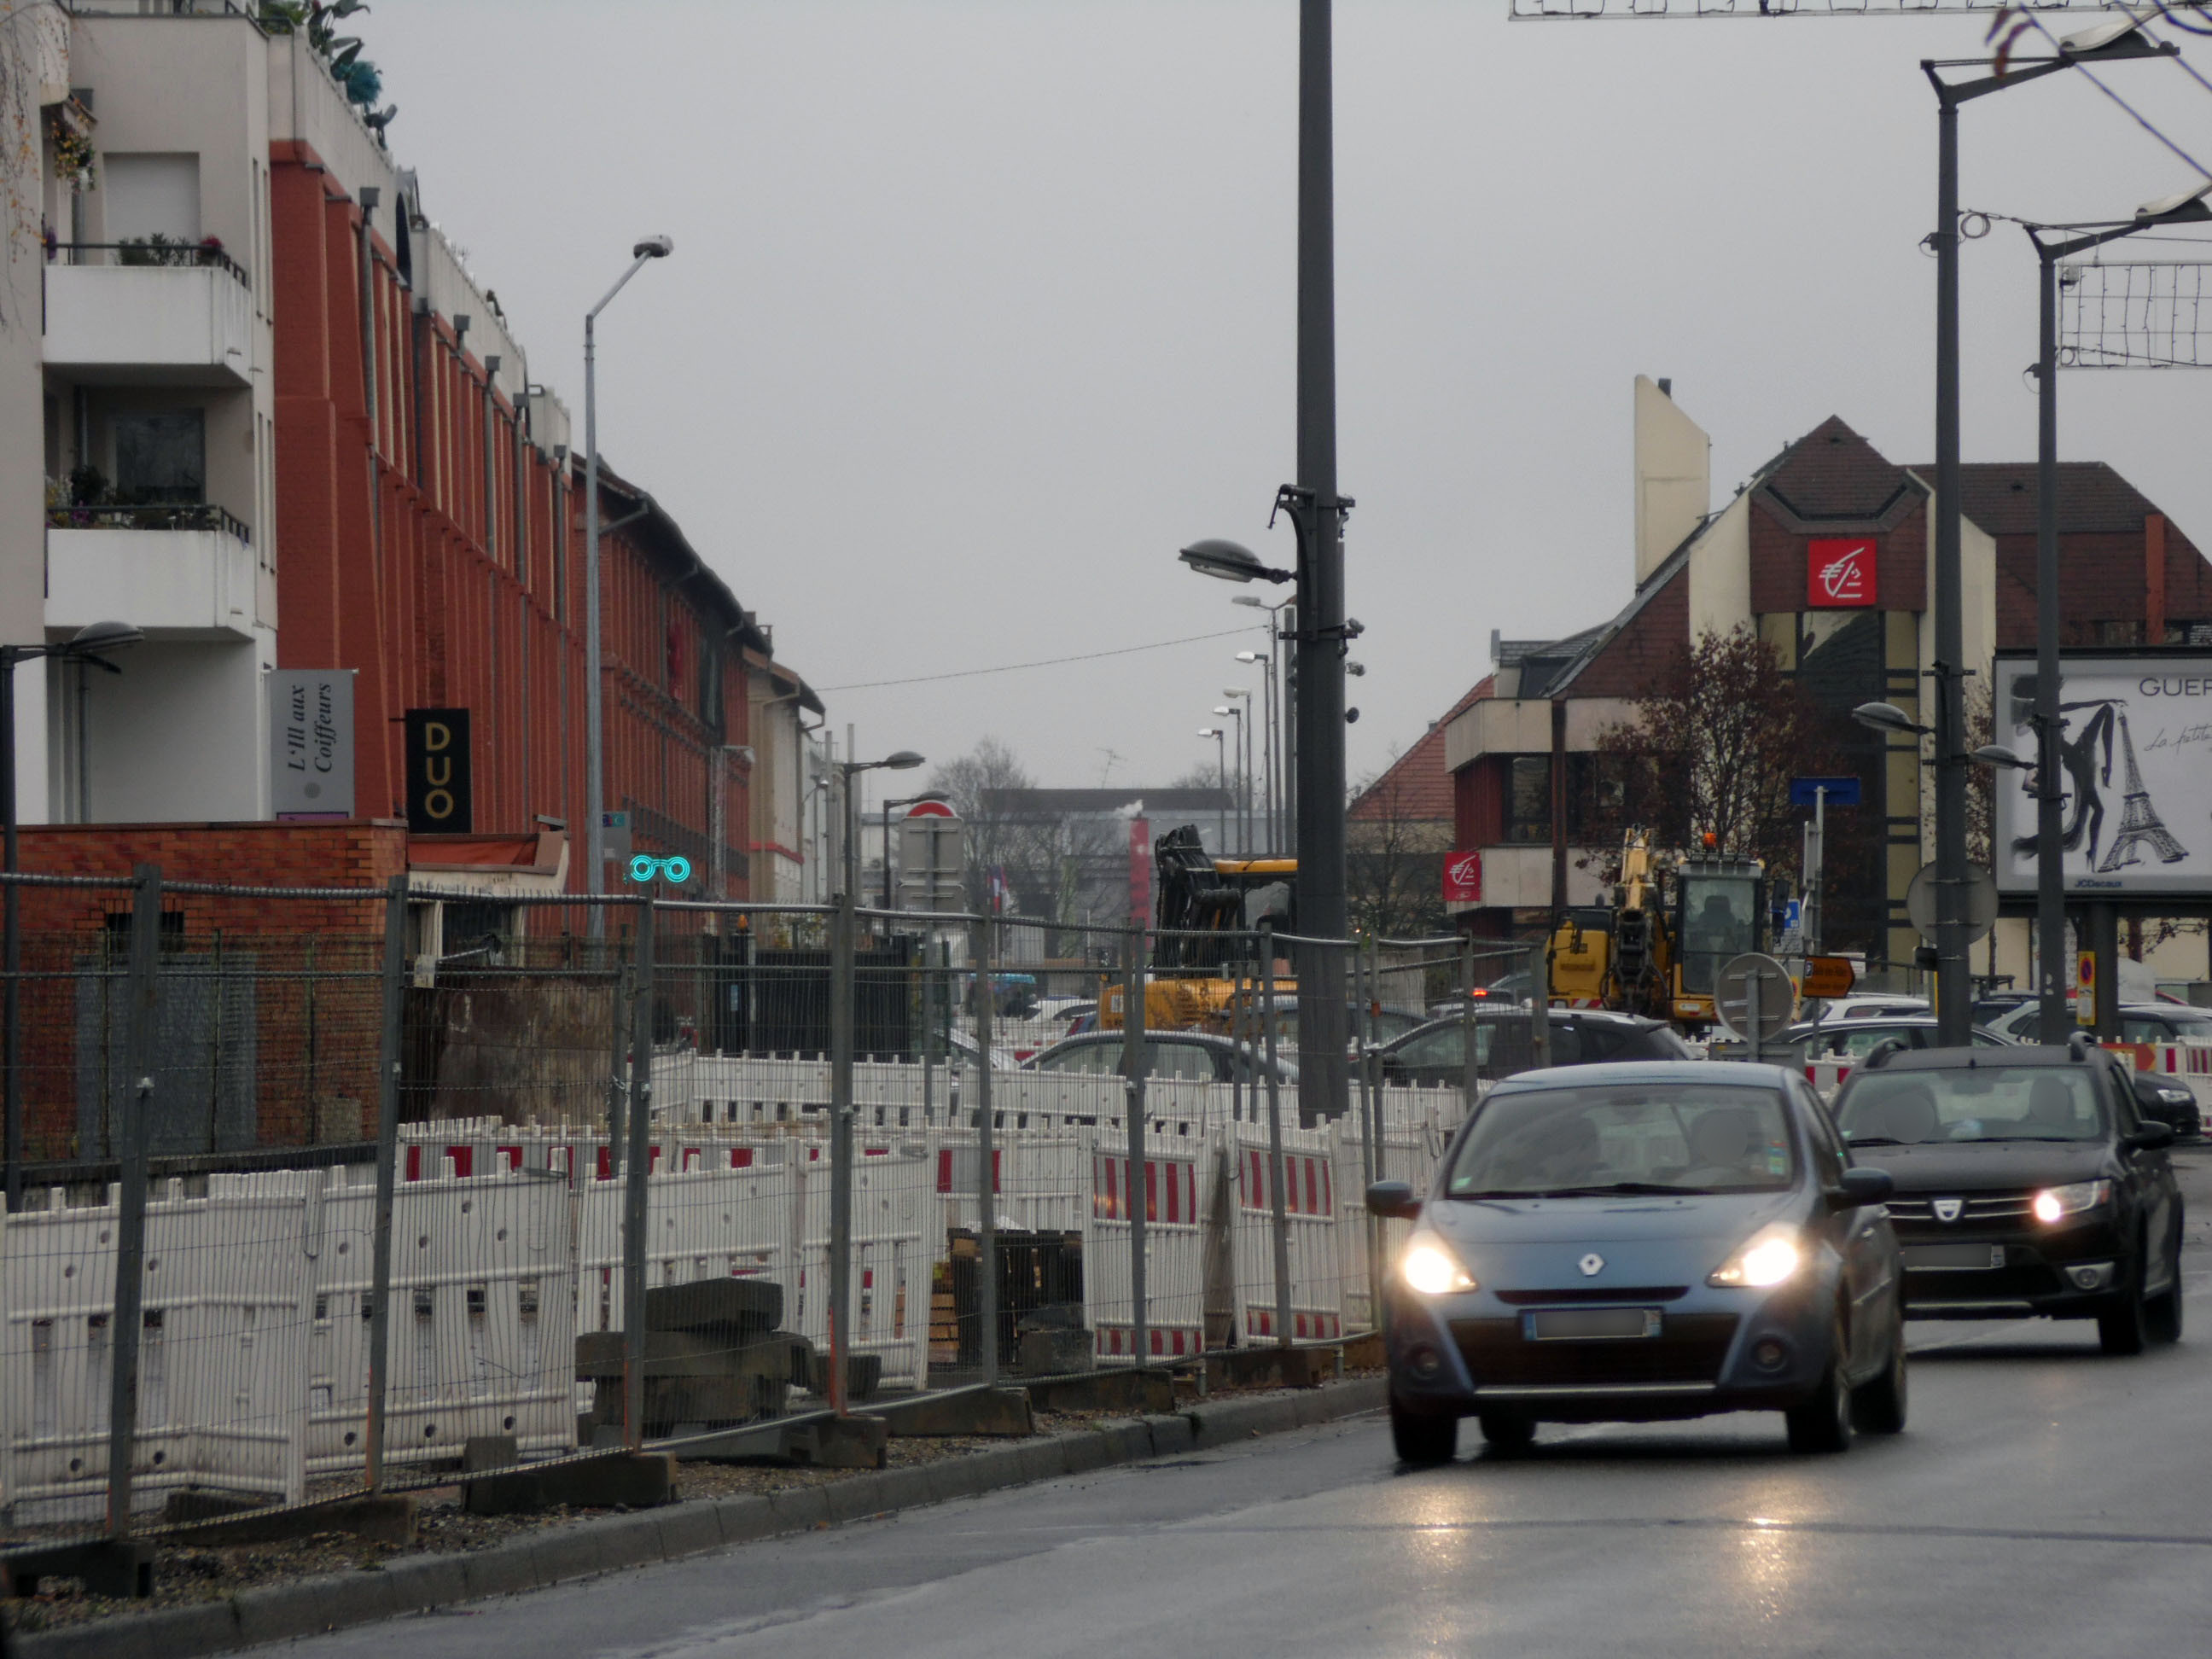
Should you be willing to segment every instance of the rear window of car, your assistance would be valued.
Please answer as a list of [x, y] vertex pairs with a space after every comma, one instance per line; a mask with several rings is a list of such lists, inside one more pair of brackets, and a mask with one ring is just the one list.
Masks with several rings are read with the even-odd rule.
[[1772, 1090], [1745, 1086], [1624, 1085], [1504, 1091], [1486, 1103], [1455, 1156], [1444, 1190], [1451, 1197], [1536, 1196], [1573, 1189], [1627, 1188], [1704, 1192], [1779, 1190], [1794, 1182], [1796, 1154], [1781, 1096]]
[[2087, 1067], [1976, 1066], [1972, 1069], [1855, 1073], [1836, 1105], [1836, 1118], [1848, 1141], [1862, 1146], [2010, 1140], [2090, 1140], [2103, 1136], [2106, 1119]]

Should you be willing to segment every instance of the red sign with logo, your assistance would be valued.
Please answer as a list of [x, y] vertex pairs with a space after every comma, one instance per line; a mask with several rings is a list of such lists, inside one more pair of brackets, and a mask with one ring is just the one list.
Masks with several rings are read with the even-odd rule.
[[1871, 607], [1876, 604], [1876, 545], [1871, 538], [1812, 539], [1808, 545], [1807, 608], [1810, 609]]
[[1443, 868], [1443, 896], [1445, 902], [1480, 903], [1481, 897], [1481, 854], [1480, 849], [1447, 854]]

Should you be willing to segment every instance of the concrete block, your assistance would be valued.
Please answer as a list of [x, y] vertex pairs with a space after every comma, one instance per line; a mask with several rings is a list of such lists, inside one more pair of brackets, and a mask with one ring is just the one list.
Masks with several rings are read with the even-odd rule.
[[49, 1577], [80, 1578], [89, 1594], [119, 1598], [137, 1598], [152, 1593], [155, 1546], [149, 1540], [94, 1539], [53, 1546], [11, 1556], [7, 1564], [8, 1587], [17, 1597], [35, 1595], [39, 1578]]
[[871, 1415], [818, 1419], [786, 1431], [782, 1454], [796, 1464], [823, 1468], [881, 1468], [885, 1466], [888, 1429], [882, 1418]]
[[1249, 1439], [1255, 1435], [1286, 1431], [1298, 1426], [1295, 1406], [1288, 1398], [1223, 1401], [1197, 1407], [1189, 1413], [1194, 1424], [1194, 1445], [1200, 1448], [1218, 1446]]
[[657, 1510], [597, 1518], [580, 1524], [576, 1530], [587, 1534], [598, 1550], [600, 1570], [613, 1572], [667, 1559], [661, 1515]]
[[583, 1528], [572, 1527], [545, 1528], [531, 1540], [532, 1566], [537, 1583], [541, 1587], [594, 1575], [604, 1570], [598, 1545]]
[[755, 1425], [735, 1429], [690, 1440], [673, 1453], [683, 1462], [786, 1462], [785, 1437], [802, 1425], [783, 1420], [773, 1420]]
[[777, 1534], [787, 1529], [787, 1523], [779, 1519], [773, 1504], [766, 1496], [749, 1495], [717, 1499], [709, 1506], [716, 1516], [724, 1545], [749, 1543]]
[[[171, 1534], [179, 1542], [204, 1547], [290, 1541], [327, 1531], [348, 1533], [369, 1540], [403, 1546], [412, 1544], [417, 1536], [418, 1504], [412, 1493], [380, 1493], [279, 1510], [260, 1509]], [[173, 1499], [187, 1494], [172, 1494]]]
[[1149, 1417], [1146, 1420], [1151, 1437], [1153, 1455], [1166, 1455], [1190, 1450], [1194, 1443], [1193, 1426], [1189, 1418], [1181, 1415]]
[[1036, 1408], [1049, 1411], [1126, 1411], [1133, 1413], [1172, 1412], [1176, 1406], [1171, 1373], [1145, 1368], [1097, 1371], [1088, 1376], [1029, 1384], [1028, 1392]]
[[1028, 1392], [1019, 1389], [971, 1389], [939, 1395], [921, 1395], [908, 1401], [872, 1404], [871, 1414], [883, 1418], [894, 1437], [1026, 1437], [1035, 1432]]
[[384, 1575], [377, 1571], [325, 1576], [243, 1590], [234, 1598], [240, 1644], [247, 1647], [289, 1640], [386, 1618], [398, 1612]]
[[619, 1504], [634, 1510], [654, 1507], [674, 1501], [676, 1460], [667, 1454], [635, 1454], [552, 1463], [510, 1474], [483, 1476], [465, 1483], [464, 1508], [471, 1513], [487, 1515], [528, 1512], [562, 1504], [574, 1507], [609, 1508]]
[[514, 1436], [477, 1436], [467, 1437], [464, 1445], [462, 1468], [465, 1473], [472, 1474], [511, 1468], [520, 1462], [518, 1443]]
[[720, 1520], [710, 1503], [695, 1502], [679, 1503], [659, 1512], [664, 1550], [668, 1559], [700, 1553], [720, 1548], [724, 1541]]
[[51, 1631], [10, 1633], [8, 1652], [22, 1659], [196, 1659], [197, 1656], [228, 1652], [240, 1645], [235, 1611], [229, 1600], [197, 1603], [89, 1621]]
[[467, 1600], [470, 1591], [464, 1556], [457, 1553], [422, 1553], [387, 1562], [383, 1570], [393, 1602], [401, 1611], [422, 1610]]
[[523, 1536], [482, 1551], [465, 1553], [460, 1558], [469, 1600], [533, 1591], [555, 1580], [542, 1577], [534, 1547], [538, 1540]]
[[1261, 1346], [1210, 1356], [1206, 1362], [1209, 1387], [1267, 1387], [1314, 1388], [1335, 1377], [1335, 1350]]

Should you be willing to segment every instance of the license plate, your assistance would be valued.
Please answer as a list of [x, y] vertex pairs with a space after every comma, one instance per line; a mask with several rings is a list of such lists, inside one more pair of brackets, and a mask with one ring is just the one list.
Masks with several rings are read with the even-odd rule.
[[1658, 1309], [1629, 1308], [1534, 1310], [1522, 1314], [1522, 1334], [1525, 1340], [1583, 1340], [1656, 1339], [1662, 1332], [1662, 1314]]
[[1908, 1270], [1929, 1271], [1984, 1271], [2004, 1267], [2006, 1264], [2005, 1247], [1996, 1244], [1959, 1243], [1909, 1246], [1903, 1250], [1904, 1264]]

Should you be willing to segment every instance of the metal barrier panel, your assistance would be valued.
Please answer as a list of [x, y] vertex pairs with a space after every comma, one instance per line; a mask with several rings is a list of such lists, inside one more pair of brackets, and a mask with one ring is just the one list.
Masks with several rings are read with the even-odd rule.
[[[1292, 1340], [1328, 1340], [1343, 1335], [1346, 1283], [1340, 1242], [1334, 1132], [1325, 1128], [1283, 1130], [1285, 1224], [1288, 1233], [1291, 1330]], [[1270, 1133], [1267, 1127], [1240, 1122], [1224, 1131], [1225, 1181], [1224, 1219], [1228, 1230], [1233, 1284], [1232, 1328], [1240, 1346], [1276, 1341], [1285, 1334], [1277, 1328]]]
[[[304, 1496], [309, 1312], [312, 1291], [310, 1176], [288, 1171], [209, 1176], [206, 1195], [185, 1197], [177, 1181], [164, 1182], [148, 1207], [133, 1491], [141, 1504], [177, 1488], [203, 1487], [293, 1503]], [[57, 1188], [49, 1208], [9, 1213], [0, 1229], [0, 1500], [18, 1523], [97, 1518], [106, 1487], [110, 1348], [118, 1214], [112, 1188], [103, 1206], [65, 1207]]]
[[[1146, 1133], [1142, 1186], [1145, 1207], [1147, 1359], [1194, 1356], [1206, 1348], [1206, 1273], [1209, 1231], [1202, 1208], [1214, 1180], [1216, 1149], [1211, 1141], [1166, 1135], [1154, 1130]], [[1134, 1364], [1130, 1214], [1135, 1200], [1126, 1133], [1101, 1125], [1091, 1152], [1091, 1202], [1084, 1224], [1085, 1311], [1099, 1364]]]
[[[524, 1172], [496, 1158], [476, 1164], [482, 1175], [443, 1174], [398, 1187], [394, 1198], [392, 1389], [386, 1409], [386, 1461], [395, 1465], [453, 1459], [472, 1437], [513, 1436], [520, 1452], [571, 1450], [576, 1443], [574, 1352], [577, 1313], [574, 1216], [566, 1182], [544, 1170]], [[317, 1259], [311, 1388], [309, 1468], [319, 1474], [362, 1467], [368, 1409], [365, 1314], [371, 1287], [367, 1248], [374, 1215], [374, 1183], [337, 1172], [322, 1195], [324, 1246]]]
[[[859, 1158], [853, 1174], [852, 1352], [881, 1356], [883, 1383], [920, 1388], [927, 1382], [932, 1268], [944, 1248], [933, 1161], [921, 1146], [905, 1147]], [[830, 1344], [827, 1294], [830, 1234], [830, 1195], [826, 1158], [802, 1164], [800, 1241], [795, 1285], [799, 1304], [795, 1313], [787, 1299], [787, 1327], [811, 1339], [825, 1353]]]

